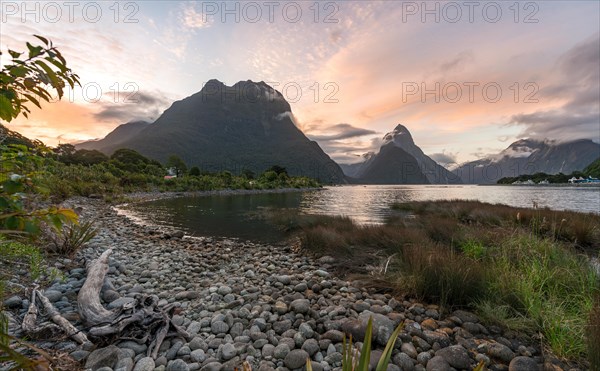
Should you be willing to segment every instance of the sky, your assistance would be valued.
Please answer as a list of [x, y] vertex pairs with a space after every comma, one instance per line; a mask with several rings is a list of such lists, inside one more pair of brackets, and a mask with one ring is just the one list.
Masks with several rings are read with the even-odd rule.
[[82, 86], [68, 92], [62, 101], [45, 104], [42, 110], [34, 109], [28, 120], [21, 116], [5, 126], [51, 145], [101, 138], [117, 126], [131, 120], [156, 120], [173, 102], [200, 91], [206, 82], [215, 78], [230, 86], [241, 80], [264, 81], [282, 93], [290, 103], [296, 125], [339, 163], [358, 162], [364, 153], [378, 150], [383, 136], [398, 124], [405, 125], [424, 152], [443, 164], [462, 163], [496, 153], [520, 138], [563, 140], [587, 138], [600, 142], [600, 2], [596, 1], [470, 1], [443, 2], [383, 1], [199, 1], [195, 2], [155, 1], [78, 1], [30, 2], [0, 0], [0, 35], [1, 65], [9, 62], [6, 49], [23, 50], [35, 33], [51, 39], [80, 78]]

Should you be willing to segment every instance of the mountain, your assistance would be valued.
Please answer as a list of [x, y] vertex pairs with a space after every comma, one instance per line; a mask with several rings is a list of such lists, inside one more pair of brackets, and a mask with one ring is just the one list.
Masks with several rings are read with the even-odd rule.
[[600, 158], [598, 158], [584, 169], [583, 172], [586, 176], [590, 176], [596, 178], [600, 178]]
[[358, 163], [346, 164], [340, 164], [340, 168], [341, 167], [345, 175], [349, 177], [356, 178], [358, 174], [362, 173], [365, 167], [369, 162], [376, 154], [375, 152], [369, 152], [362, 155], [363, 161]]
[[11, 130], [4, 126], [5, 125], [0, 124], [0, 145], [23, 145], [29, 148], [34, 148], [37, 144], [33, 141], [17, 132]]
[[237, 173], [246, 169], [259, 173], [274, 165], [284, 166], [290, 175], [303, 175], [313, 177], [329, 183], [344, 183], [345, 178], [341, 168], [323, 152], [316, 142], [310, 140], [295, 126], [290, 106], [282, 94], [263, 82], [241, 81], [230, 87], [217, 80], [210, 80], [199, 92], [172, 104], [153, 124], [146, 127], [132, 137], [118, 143], [113, 143], [102, 148], [102, 152], [109, 153], [119, 148], [133, 149], [148, 157], [164, 162], [170, 155], [175, 154], [182, 158], [188, 166], [197, 166], [204, 170], [213, 171], [227, 170]]
[[503, 177], [513, 177], [541, 172], [549, 174], [569, 174], [575, 171], [580, 171], [590, 164], [600, 156], [600, 145], [590, 140], [585, 139], [567, 142], [560, 142], [548, 140], [541, 141], [530, 139], [523, 139], [513, 143], [498, 154], [483, 159], [465, 163], [453, 171], [462, 178], [465, 183], [486, 184], [493, 184]]
[[126, 141], [132, 138], [148, 127], [151, 123], [144, 121], [133, 121], [120, 125], [102, 139], [88, 141], [76, 144], [75, 147], [78, 149], [97, 150], [102, 151], [106, 148], [112, 148], [117, 147]]
[[402, 125], [397, 125], [395, 129], [384, 136], [382, 146], [377, 154], [366, 154], [364, 162], [344, 167], [348, 176], [353, 178], [356, 183], [377, 184], [458, 184], [462, 183], [460, 179], [438, 164], [424, 153], [415, 143], [408, 129]]

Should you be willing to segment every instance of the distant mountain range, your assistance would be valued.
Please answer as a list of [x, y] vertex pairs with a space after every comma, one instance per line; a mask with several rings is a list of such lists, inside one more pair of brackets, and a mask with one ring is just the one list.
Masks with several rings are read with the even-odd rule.
[[342, 168], [353, 183], [370, 184], [462, 184], [461, 179], [438, 164], [424, 153], [415, 143], [408, 129], [402, 125], [397, 125], [395, 129], [384, 136], [382, 145], [378, 153], [369, 153], [364, 156], [365, 160], [361, 163], [342, 166]]
[[385, 135], [379, 151], [365, 154], [361, 163], [337, 165], [314, 141], [310, 141], [294, 124], [290, 105], [279, 92], [263, 82], [241, 81], [231, 87], [212, 79], [198, 93], [174, 103], [153, 123], [138, 121], [120, 125], [103, 139], [76, 144], [77, 149], [96, 149], [109, 155], [117, 149], [128, 148], [136, 150], [145, 156], [164, 162], [172, 154], [178, 155], [190, 166], [197, 166], [204, 170], [213, 171], [227, 170], [237, 173], [245, 169], [258, 173], [274, 165], [284, 166], [291, 175], [305, 175], [330, 183], [385, 184], [494, 184], [501, 178], [541, 172], [552, 174], [562, 173], [566, 174], [583, 169], [600, 156], [600, 145], [590, 140], [579, 140], [570, 142], [544, 141], [525, 139], [515, 142], [498, 154], [463, 164], [450, 172], [425, 154], [415, 143], [408, 129], [398, 124], [393, 131]]
[[119, 126], [102, 139], [83, 142], [75, 145], [77, 149], [98, 150], [102, 152], [106, 152], [118, 147], [129, 140], [133, 138], [143, 130], [147, 128], [151, 123], [144, 121], [133, 121]]
[[324, 153], [317, 143], [308, 139], [294, 124], [290, 105], [279, 92], [263, 82], [241, 81], [230, 87], [217, 80], [210, 80], [198, 93], [174, 103], [152, 124], [138, 122], [122, 125], [101, 140], [79, 144], [76, 148], [93, 148], [109, 154], [120, 148], [131, 148], [146, 156], [163, 162], [172, 154], [178, 155], [190, 166], [197, 166], [204, 170], [213, 171], [228, 170], [236, 173], [246, 169], [259, 173], [274, 165], [284, 166], [290, 175], [301, 175], [313, 177], [328, 183], [345, 183], [345, 177], [340, 167]]
[[582, 170], [600, 157], [600, 144], [586, 139], [567, 142], [559, 142], [547, 140], [543, 141], [528, 139], [523, 139], [512, 143], [509, 147], [497, 154], [478, 160], [466, 163], [453, 170], [453, 173], [459, 175], [464, 183], [483, 184], [494, 184], [503, 177], [512, 177], [541, 172], [549, 174], [569, 174], [573, 172]]

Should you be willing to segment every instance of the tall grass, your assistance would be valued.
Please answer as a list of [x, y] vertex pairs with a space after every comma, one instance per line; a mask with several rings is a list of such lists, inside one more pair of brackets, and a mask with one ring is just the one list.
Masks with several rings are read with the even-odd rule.
[[[553, 211], [539, 208], [529, 209], [487, 204], [473, 201], [438, 201], [394, 205], [398, 214], [390, 218], [384, 226], [355, 226], [348, 218], [303, 216], [287, 217], [287, 224], [295, 226], [289, 230], [299, 231], [302, 247], [317, 254], [334, 256], [341, 271], [371, 277], [371, 284], [403, 294], [439, 303], [445, 307], [470, 307], [477, 311], [485, 321], [528, 334], [542, 333], [545, 344], [558, 356], [580, 361], [598, 352], [597, 342], [585, 340], [598, 337], [598, 326], [588, 325], [595, 297], [600, 296], [598, 277], [584, 254], [600, 252], [600, 215]], [[600, 316], [596, 315], [591, 321], [597, 324]], [[406, 214], [415, 215], [407, 219]]]
[[595, 297], [594, 304], [592, 311], [590, 312], [587, 336], [588, 351], [591, 369], [592, 370], [596, 371], [600, 370], [600, 295]]

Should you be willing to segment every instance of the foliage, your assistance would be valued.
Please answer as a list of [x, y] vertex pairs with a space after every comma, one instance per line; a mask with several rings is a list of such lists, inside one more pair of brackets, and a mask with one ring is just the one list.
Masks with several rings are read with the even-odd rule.
[[[352, 338], [351, 336], [347, 342], [345, 335], [343, 339], [342, 371], [368, 371], [370, 363], [373, 326], [372, 317], [370, 317], [366, 328], [364, 341], [360, 353], [360, 358], [357, 360], [357, 355], [352, 346]], [[397, 339], [404, 326], [404, 322], [401, 322], [390, 337], [382, 354], [375, 368], [375, 371], [386, 371]]]
[[28, 244], [16, 241], [13, 241], [0, 237], [0, 254], [2, 263], [7, 265], [6, 267], [23, 264], [27, 266], [31, 274], [32, 279], [36, 280], [43, 274], [45, 269], [44, 258], [38, 248]]
[[63, 208], [53, 207], [42, 209], [30, 209], [28, 204], [31, 200], [31, 194], [38, 191], [35, 177], [43, 162], [43, 157], [29, 151], [27, 147], [20, 145], [10, 145], [8, 146], [0, 146], [0, 162], [2, 166], [0, 170], [0, 232], [5, 233], [24, 233], [35, 234], [39, 232], [41, 223], [48, 223], [58, 230], [66, 222], [77, 222], [77, 216], [72, 210]]
[[241, 173], [241, 176], [246, 178], [250, 180], [256, 179], [255, 178], [256, 174], [252, 171], [248, 169], [243, 169]]
[[598, 158], [584, 169], [583, 172], [586, 176], [591, 176], [595, 178], [600, 178], [600, 158]]
[[592, 370], [600, 370], [600, 296], [595, 296], [593, 310], [590, 312], [587, 332], [587, 336], [588, 352], [590, 360], [590, 365]]
[[97, 230], [93, 226], [93, 224], [90, 220], [81, 224], [76, 224], [72, 223], [65, 225], [60, 233], [51, 235], [52, 243], [48, 249], [50, 252], [64, 256], [71, 256], [76, 252], [84, 245], [92, 239], [97, 234]]
[[278, 176], [282, 174], [288, 175], [287, 169], [284, 167], [278, 165], [274, 165], [267, 169], [267, 171], [271, 171], [277, 174]]
[[194, 166], [190, 169], [189, 174], [191, 176], [200, 176], [201, 174], [200, 169], [196, 166]]
[[[12, 371], [23, 370], [28, 371], [45, 370], [50, 369], [49, 364], [51, 357], [49, 354], [42, 350], [7, 334], [4, 329], [0, 329], [0, 364], [6, 362], [10, 362], [10, 366], [7, 370]], [[40, 356], [36, 359], [32, 359], [22, 354], [13, 348], [9, 343], [14, 342], [21, 347], [30, 349]]]
[[30, 149], [36, 147], [36, 144], [31, 140], [25, 137], [17, 132], [10, 130], [4, 126], [5, 125], [0, 124], [0, 144], [5, 145], [21, 145], [25, 146]]
[[33, 45], [27, 42], [28, 53], [18, 52], [9, 49], [8, 53], [12, 59], [11, 64], [5, 65], [0, 72], [0, 118], [9, 122], [22, 113], [26, 118], [31, 111], [26, 104], [31, 103], [41, 109], [40, 100], [48, 102], [53, 98], [46, 88], [49, 87], [57, 92], [59, 100], [63, 96], [66, 83], [72, 88], [79, 83], [78, 76], [71, 71], [62, 55], [57, 48], [53, 46], [52, 42], [41, 36], [33, 35], [42, 42], [42, 45]]
[[176, 176], [179, 177], [183, 176], [187, 171], [187, 166], [183, 160], [179, 157], [176, 155], [171, 155], [168, 159], [166, 165], [167, 168], [173, 169], [173, 172], [174, 170]]
[[555, 184], [568, 183], [568, 180], [573, 177], [580, 178], [578, 177], [588, 178], [586, 177], [600, 178], [600, 157], [581, 171], [575, 171], [570, 174], [566, 175], [562, 173], [556, 174], [548, 174], [539, 172], [534, 174], [528, 175], [524, 174], [516, 177], [508, 177], [502, 178], [497, 181], [498, 184], [511, 184], [518, 181], [521, 182], [531, 180], [536, 183], [546, 180], [550, 183]]

